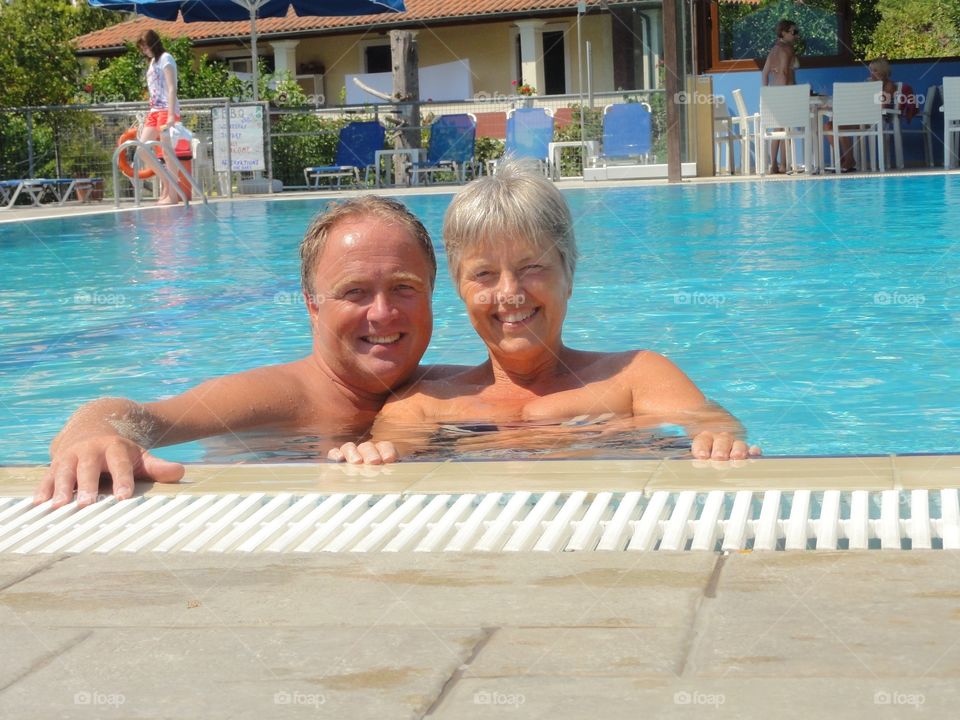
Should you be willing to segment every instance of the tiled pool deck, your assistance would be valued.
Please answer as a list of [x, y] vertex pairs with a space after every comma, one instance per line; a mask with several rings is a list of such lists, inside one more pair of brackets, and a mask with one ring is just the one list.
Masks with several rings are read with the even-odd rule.
[[[385, 718], [598, 717], [954, 717], [960, 692], [960, 552], [944, 550], [832, 552], [346, 553], [267, 554], [225, 553], [0, 554], [0, 717], [246, 718], [283, 717]], [[291, 466], [189, 466], [184, 484], [137, 486], [141, 494], [290, 492], [407, 493], [604, 490], [815, 489], [879, 490], [960, 487], [960, 456], [889, 456], [864, 458], [767, 459], [727, 465], [681, 461], [595, 461], [484, 463], [402, 463], [391, 467], [358, 469], [328, 464]], [[42, 468], [1, 468], [0, 496], [30, 495]]]

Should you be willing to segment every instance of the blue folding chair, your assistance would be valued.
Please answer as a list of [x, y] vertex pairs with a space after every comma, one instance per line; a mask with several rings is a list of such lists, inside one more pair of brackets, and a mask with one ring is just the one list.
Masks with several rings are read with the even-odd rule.
[[[508, 111], [506, 121], [506, 135], [504, 155], [515, 158], [535, 160], [542, 171], [546, 174], [550, 165], [549, 147], [554, 135], [554, 119], [552, 110], [541, 108], [515, 108]], [[499, 160], [490, 160], [489, 171], [494, 173]]]
[[603, 118], [603, 139], [602, 150], [599, 156], [593, 159], [595, 165], [599, 163], [604, 166], [620, 162], [635, 163], [647, 163], [651, 160], [652, 140], [651, 107], [645, 103], [626, 103], [605, 106]]
[[378, 121], [356, 122], [349, 124], [340, 130], [334, 165], [307, 167], [303, 169], [306, 185], [318, 188], [321, 179], [335, 179], [338, 189], [344, 177], [352, 177], [355, 184], [360, 185], [360, 171], [364, 170], [364, 183], [369, 179], [370, 170], [375, 167], [375, 153], [384, 148], [385, 131]]
[[430, 126], [430, 135], [427, 156], [425, 162], [414, 162], [409, 169], [415, 181], [420, 174], [424, 174], [429, 182], [432, 173], [443, 172], [453, 172], [459, 182], [465, 182], [467, 167], [473, 167], [475, 160], [474, 150], [477, 120], [473, 114], [440, 115]]

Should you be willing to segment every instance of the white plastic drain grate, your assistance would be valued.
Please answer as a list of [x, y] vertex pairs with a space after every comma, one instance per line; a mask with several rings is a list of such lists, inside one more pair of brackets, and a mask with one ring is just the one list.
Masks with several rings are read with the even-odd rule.
[[117, 502], [110, 498], [82, 509], [72, 504], [53, 510], [49, 502], [34, 508], [29, 498], [0, 497], [0, 553], [265, 552], [450, 552], [719, 550], [890, 549], [960, 549], [960, 503], [957, 489], [906, 491], [713, 491], [598, 493], [576, 492], [453, 494], [253, 494], [152, 496]]

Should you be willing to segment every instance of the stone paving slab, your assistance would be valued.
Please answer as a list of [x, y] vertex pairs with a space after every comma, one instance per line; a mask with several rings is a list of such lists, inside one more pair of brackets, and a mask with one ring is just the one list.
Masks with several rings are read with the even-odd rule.
[[[465, 661], [483, 633], [469, 630], [383, 627], [373, 631], [357, 628], [290, 629], [216, 628], [171, 629], [139, 628], [100, 629], [0, 695], [0, 717], [153, 718], [157, 717], [217, 719], [291, 717], [352, 717], [417, 718], [425, 713], [449, 676]], [[42, 712], [32, 711], [42, 697]], [[29, 715], [20, 712], [30, 706]]]
[[911, 679], [960, 677], [960, 551], [838, 552], [757, 553], [730, 555], [721, 572], [716, 598], [703, 605], [703, 614], [697, 620], [703, 626], [688, 667], [695, 676], [804, 678], [808, 677]]
[[469, 669], [469, 678], [527, 677], [572, 675], [590, 677], [629, 675], [633, 677], [658, 676], [668, 679], [678, 678], [682, 672], [690, 640], [686, 627], [643, 627], [635, 626], [618, 628], [572, 627], [524, 628], [500, 628], [493, 634]]
[[[960, 616], [960, 553], [939, 551], [748, 552], [744, 553], [620, 553], [215, 555], [162, 554], [0, 557], [0, 576], [15, 579], [0, 595], [0, 717], [263, 718], [267, 717], [406, 718], [624, 718], [755, 717], [846, 718], [953, 717], [960, 698], [958, 647]], [[33, 562], [51, 562], [37, 572]]]
[[857, 719], [872, 720], [956, 717], [956, 706], [960, 698], [960, 686], [950, 681], [900, 681], [860, 679], [843, 682], [828, 679], [782, 680], [735, 679], [686, 681], [659, 681], [647, 678], [524, 677], [493, 679], [465, 679], [460, 681], [428, 718], [435, 720], [557, 719], [601, 718], [605, 720], [634, 720], [649, 718], [717, 720], [751, 718]]
[[0, 592], [0, 622], [4, 607], [32, 625], [89, 627], [153, 625], [364, 626], [382, 621], [386, 612], [392, 625], [462, 627], [465, 617], [475, 626], [593, 626], [688, 627], [717, 560], [709, 553], [663, 553], [566, 553], [480, 554], [406, 553], [281, 555], [199, 554], [77, 555]]

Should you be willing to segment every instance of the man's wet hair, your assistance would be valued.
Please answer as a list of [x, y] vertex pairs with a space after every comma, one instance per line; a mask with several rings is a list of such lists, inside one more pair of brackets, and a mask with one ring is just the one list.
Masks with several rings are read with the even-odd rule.
[[338, 204], [331, 204], [326, 211], [315, 217], [308, 228], [300, 246], [301, 268], [301, 284], [304, 292], [311, 296], [316, 294], [313, 279], [317, 264], [323, 253], [329, 234], [339, 223], [351, 220], [374, 217], [403, 228], [419, 243], [425, 254], [431, 269], [430, 286], [432, 291], [436, 279], [437, 263], [432, 241], [428, 232], [420, 221], [405, 205], [391, 198], [373, 195], [368, 195], [350, 199]]

